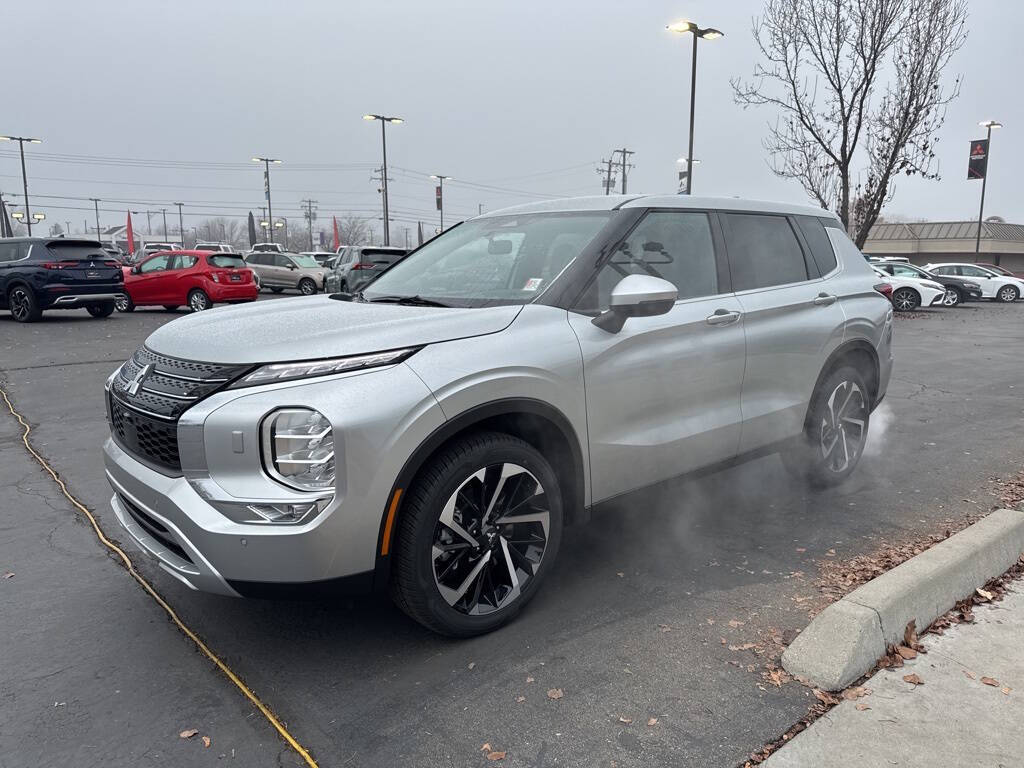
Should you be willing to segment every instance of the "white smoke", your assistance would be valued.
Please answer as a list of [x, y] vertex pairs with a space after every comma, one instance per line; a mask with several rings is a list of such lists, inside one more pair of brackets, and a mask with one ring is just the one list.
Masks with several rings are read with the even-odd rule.
[[864, 456], [877, 456], [881, 454], [886, 442], [886, 435], [894, 419], [894, 415], [889, 404], [884, 402], [871, 415], [868, 434], [864, 449]]

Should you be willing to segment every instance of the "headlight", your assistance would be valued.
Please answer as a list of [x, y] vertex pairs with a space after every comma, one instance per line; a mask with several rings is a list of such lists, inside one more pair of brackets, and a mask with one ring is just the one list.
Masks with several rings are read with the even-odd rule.
[[274, 412], [264, 420], [261, 430], [264, 467], [275, 480], [290, 487], [305, 491], [320, 491], [333, 487], [335, 480], [335, 454], [332, 428], [326, 417], [314, 410], [303, 408], [286, 408]]
[[265, 365], [248, 374], [232, 384], [230, 388], [236, 388], [332, 374], [398, 363], [406, 359], [420, 348], [414, 347], [370, 354], [313, 361]]

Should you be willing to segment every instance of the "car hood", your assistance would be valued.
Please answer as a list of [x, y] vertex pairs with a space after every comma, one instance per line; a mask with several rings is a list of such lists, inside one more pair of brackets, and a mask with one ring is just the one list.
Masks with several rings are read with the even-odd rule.
[[341, 301], [324, 296], [262, 301], [190, 314], [163, 326], [150, 335], [145, 344], [157, 353], [183, 359], [230, 364], [253, 364], [347, 356], [496, 333], [508, 327], [522, 309], [519, 305], [469, 309], [408, 306]]

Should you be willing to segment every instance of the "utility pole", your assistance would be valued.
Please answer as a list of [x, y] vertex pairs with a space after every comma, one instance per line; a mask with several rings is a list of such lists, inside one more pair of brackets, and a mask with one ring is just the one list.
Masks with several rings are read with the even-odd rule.
[[438, 181], [438, 185], [436, 189], [436, 205], [437, 209], [440, 213], [440, 231], [444, 232], [443, 209], [443, 184], [446, 179], [450, 179], [453, 177], [439, 174], [432, 174], [431, 178]]
[[174, 205], [178, 207], [179, 217], [179, 234], [181, 241], [181, 245], [183, 249], [185, 242], [184, 236], [183, 217], [182, 209], [183, 207], [183, 203], [179, 202], [174, 203]]
[[164, 209], [160, 209], [163, 216], [163, 233], [164, 241], [166, 242], [168, 238], [167, 221], [166, 216], [167, 208], [162, 208]]
[[625, 194], [627, 190], [627, 169], [635, 166], [628, 162], [628, 157], [636, 152], [626, 149], [628, 148], [621, 148], [623, 149], [614, 150], [612, 154], [620, 154], [620, 166], [622, 174], [621, 187], [621, 193]]
[[478, 215], [482, 215], [483, 211], [483, 205], [482, 203], [478, 203]]
[[97, 237], [98, 241], [100, 238], [100, 227], [98, 205], [99, 199], [95, 198], [90, 198], [90, 200], [94, 202], [95, 214]]
[[308, 226], [309, 248], [310, 252], [314, 250], [313, 245], [312, 226], [313, 222], [316, 218], [316, 210], [314, 206], [317, 206], [318, 201], [310, 199], [305, 199], [300, 201], [303, 206], [305, 206], [304, 217], [306, 218]]
[[[614, 187], [615, 179], [612, 175], [612, 168], [614, 163], [614, 159], [601, 159], [602, 167], [597, 168], [596, 172], [604, 176], [603, 187], [604, 185], [605, 195], [609, 195], [612, 188]], [[615, 151], [611, 155], [614, 158]]]

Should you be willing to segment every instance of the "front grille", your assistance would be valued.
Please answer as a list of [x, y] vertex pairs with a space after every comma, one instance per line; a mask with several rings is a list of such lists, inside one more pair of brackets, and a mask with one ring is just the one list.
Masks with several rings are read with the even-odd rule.
[[[181, 469], [177, 438], [177, 419], [192, 405], [220, 389], [246, 371], [250, 366], [226, 365], [183, 360], [159, 355], [143, 346], [123, 365], [111, 383], [109, 406], [112, 432], [117, 441], [125, 450], [159, 469], [178, 473]], [[147, 375], [138, 378], [145, 367]]]
[[118, 498], [122, 505], [135, 522], [140, 526], [153, 538], [178, 557], [190, 564], [195, 565], [186, 552], [176, 541], [164, 525], [135, 505], [122, 494], [118, 494]]

